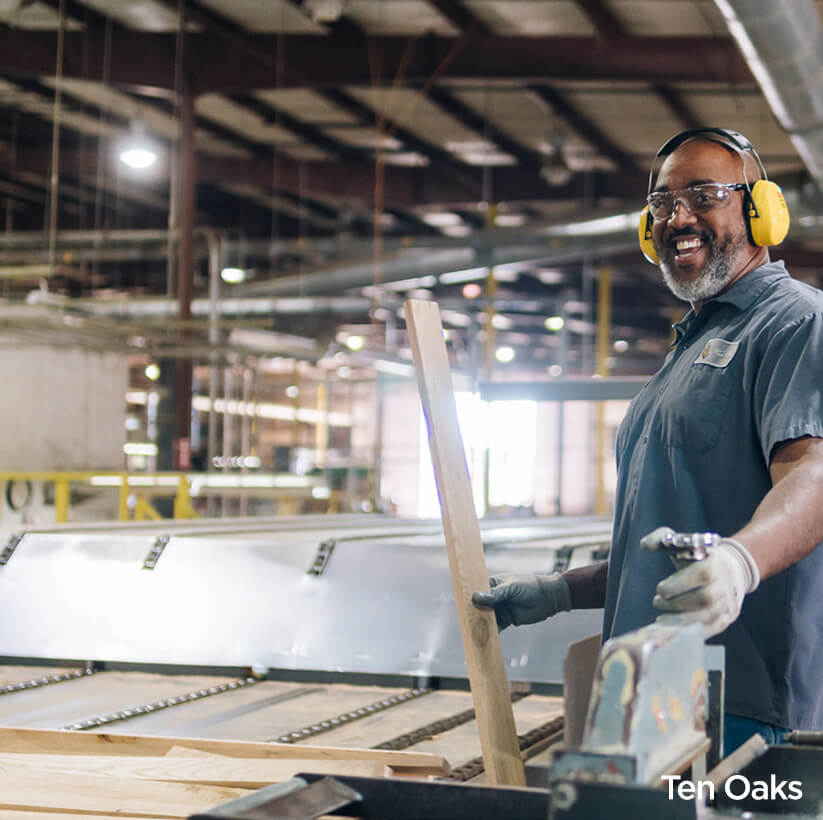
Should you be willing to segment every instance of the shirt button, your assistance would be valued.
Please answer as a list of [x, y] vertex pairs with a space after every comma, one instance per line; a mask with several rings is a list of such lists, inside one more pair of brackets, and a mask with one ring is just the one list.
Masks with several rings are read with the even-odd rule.
[[665, 388], [660, 388], [658, 392], [660, 394], [658, 395], [662, 395], [665, 391]]
[[643, 442], [646, 443], [648, 442], [648, 435], [644, 435], [643, 438]]

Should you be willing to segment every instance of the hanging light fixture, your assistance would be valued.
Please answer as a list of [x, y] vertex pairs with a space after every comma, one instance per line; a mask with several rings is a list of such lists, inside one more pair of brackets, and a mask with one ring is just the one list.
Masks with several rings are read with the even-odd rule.
[[143, 123], [138, 120], [133, 123], [130, 135], [123, 142], [120, 147], [119, 158], [122, 163], [135, 170], [145, 170], [155, 165], [159, 157], [155, 145], [146, 136]]

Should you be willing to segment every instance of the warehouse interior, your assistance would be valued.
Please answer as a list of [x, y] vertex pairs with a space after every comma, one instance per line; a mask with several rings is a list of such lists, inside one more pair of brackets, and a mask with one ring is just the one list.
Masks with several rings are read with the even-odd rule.
[[[330, 786], [308, 776], [323, 811], [292, 795], [294, 814], [277, 814], [289, 794], [269, 791], [296, 774], [333, 775], [367, 797], [341, 813], [366, 817], [595, 817], [556, 800], [547, 784], [548, 749], [571, 746], [570, 702], [584, 699], [563, 686], [567, 646], [600, 632], [600, 610], [573, 611], [499, 636], [529, 791], [495, 789], [485, 802], [448, 789], [500, 785], [478, 730], [443, 523], [404, 302], [437, 303], [487, 571], [563, 571], [607, 557], [615, 492], [615, 435], [630, 400], [662, 364], [685, 310], [638, 248], [638, 224], [659, 147], [680, 130], [722, 126], [747, 135], [793, 216], [788, 238], [771, 252], [800, 281], [823, 288], [819, 252], [823, 243], [822, 2], [798, 0], [0, 0], [0, 371], [4, 385], [0, 523], [0, 817], [310, 817], [334, 814]], [[823, 782], [809, 774], [797, 816], [819, 816]], [[659, 817], [661, 806], [644, 793], [626, 797], [625, 817]], [[688, 732], [672, 744], [678, 761], [695, 749], [721, 767], [717, 743], [707, 752]], [[740, 816], [738, 803], [684, 808], [688, 816]], [[717, 659], [707, 655], [705, 676], [717, 697]], [[689, 633], [674, 667], [689, 669]]]

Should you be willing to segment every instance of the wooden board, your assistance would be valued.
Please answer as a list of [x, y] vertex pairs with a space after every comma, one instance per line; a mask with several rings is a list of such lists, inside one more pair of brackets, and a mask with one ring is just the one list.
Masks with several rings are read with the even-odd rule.
[[385, 775], [386, 766], [375, 760], [322, 760], [301, 758], [287, 759], [246, 759], [217, 756], [199, 757], [170, 757], [70, 755], [36, 755], [0, 753], [0, 781], [15, 772], [40, 774], [45, 785], [53, 773], [95, 775], [200, 785], [240, 788], [254, 790], [287, 780], [302, 772], [373, 777]]
[[441, 506], [443, 524], [456, 603], [488, 782], [499, 785], [525, 785], [525, 777], [517, 740], [504, 663], [493, 612], [478, 610], [471, 602], [472, 592], [488, 589], [489, 584], [482, 543], [458, 421], [439, 309], [434, 302], [409, 300], [404, 307], [419, 389], [428, 426], [429, 442]]
[[566, 748], [572, 751], [578, 749], [582, 742], [590, 697], [600, 649], [601, 636], [597, 634], [572, 643], [568, 646], [564, 662], [565, 743]]
[[418, 767], [433, 774], [447, 774], [450, 766], [442, 757], [414, 751], [392, 751], [344, 748], [308, 745], [258, 743], [242, 741], [130, 735], [0, 727], [0, 752], [40, 754], [108, 755], [160, 757], [174, 748], [178, 755], [183, 747], [230, 757], [275, 759], [356, 760], [376, 761], [391, 767]]
[[248, 789], [193, 785], [90, 774], [47, 772], [4, 764], [0, 777], [0, 809], [34, 809], [40, 811], [75, 812], [132, 815], [165, 818], [187, 817], [191, 814], [250, 793]]

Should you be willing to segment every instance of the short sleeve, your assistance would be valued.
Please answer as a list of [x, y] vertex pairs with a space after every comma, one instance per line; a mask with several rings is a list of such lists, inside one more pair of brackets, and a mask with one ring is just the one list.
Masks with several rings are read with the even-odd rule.
[[774, 447], [781, 442], [808, 436], [823, 438], [823, 314], [811, 313], [782, 328], [770, 339], [760, 362], [754, 388], [754, 416], [765, 463], [769, 465]]

